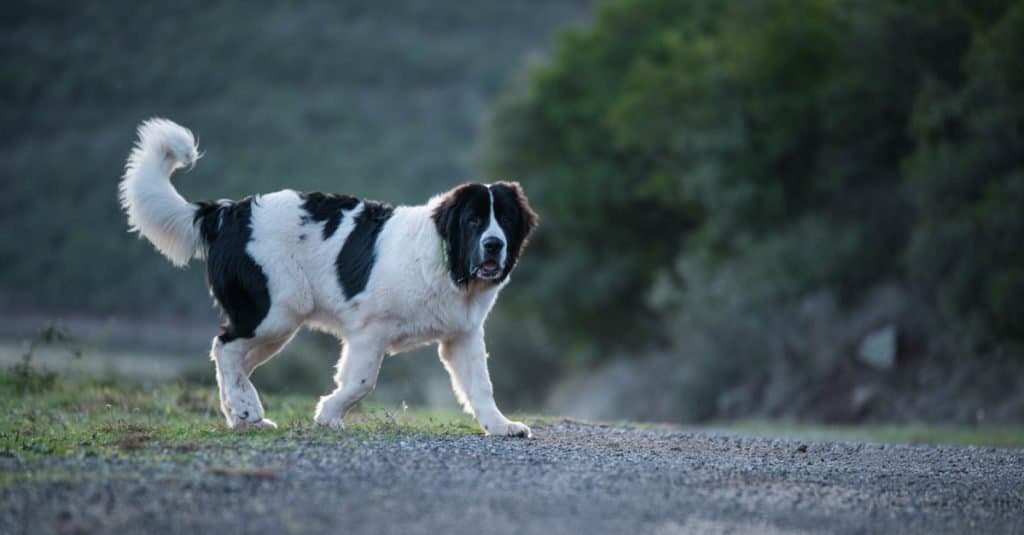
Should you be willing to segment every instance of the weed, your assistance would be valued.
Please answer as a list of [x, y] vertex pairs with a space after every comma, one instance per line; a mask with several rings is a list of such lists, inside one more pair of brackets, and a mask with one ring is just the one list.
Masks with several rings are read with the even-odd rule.
[[41, 345], [59, 344], [65, 346], [74, 358], [80, 358], [82, 353], [74, 338], [69, 335], [64, 328], [53, 322], [44, 324], [37, 335], [29, 342], [29, 346], [22, 355], [21, 362], [11, 366], [9, 375], [4, 382], [15, 390], [19, 394], [30, 393], [34, 394], [50, 390], [58, 383], [58, 376], [55, 372], [41, 368], [33, 364], [33, 359], [36, 349]]

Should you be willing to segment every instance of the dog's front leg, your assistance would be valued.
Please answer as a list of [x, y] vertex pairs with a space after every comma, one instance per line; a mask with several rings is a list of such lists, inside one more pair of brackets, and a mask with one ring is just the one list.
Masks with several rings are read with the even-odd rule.
[[438, 348], [441, 360], [449, 374], [457, 398], [467, 412], [473, 415], [488, 435], [530, 437], [532, 431], [525, 424], [508, 420], [497, 407], [493, 395], [493, 389], [487, 366], [487, 354], [481, 330], [442, 341]]
[[322, 397], [316, 407], [315, 421], [318, 425], [338, 429], [343, 429], [342, 420], [351, 407], [374, 389], [383, 357], [385, 351], [374, 336], [351, 337], [345, 344], [337, 368], [335, 379], [337, 387], [331, 394]]

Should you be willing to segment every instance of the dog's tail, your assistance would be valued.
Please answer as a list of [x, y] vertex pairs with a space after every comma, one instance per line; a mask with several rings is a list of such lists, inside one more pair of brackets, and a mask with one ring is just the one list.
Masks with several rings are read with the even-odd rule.
[[200, 156], [195, 140], [191, 131], [169, 120], [155, 118], [143, 122], [138, 128], [138, 139], [127, 161], [125, 171], [119, 187], [121, 205], [127, 214], [130, 231], [137, 231], [149, 241], [176, 266], [185, 266], [198, 251], [201, 244], [200, 232], [194, 220], [197, 206], [183, 198], [170, 182], [170, 176], [178, 168], [193, 166]]

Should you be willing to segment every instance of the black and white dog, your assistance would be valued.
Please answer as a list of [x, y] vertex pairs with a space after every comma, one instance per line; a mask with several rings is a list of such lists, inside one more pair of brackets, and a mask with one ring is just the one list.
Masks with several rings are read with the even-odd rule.
[[425, 205], [396, 207], [344, 195], [283, 191], [236, 200], [189, 202], [172, 185], [169, 178], [176, 169], [194, 165], [199, 156], [192, 132], [170, 121], [155, 118], [141, 124], [120, 185], [120, 198], [130, 225], [176, 265], [183, 266], [193, 257], [206, 258], [209, 288], [227, 319], [212, 346], [222, 410], [230, 427], [272, 427], [249, 376], [255, 368], [277, 354], [304, 324], [332, 333], [345, 342], [335, 377], [337, 388], [318, 402], [314, 419], [319, 425], [340, 428], [346, 412], [374, 388], [383, 356], [428, 343], [438, 343], [440, 357], [451, 378], [456, 396], [488, 434], [527, 437], [531, 430], [522, 423], [508, 420], [495, 404], [486, 361], [483, 324], [538, 221], [518, 183], [465, 184], [429, 200]]

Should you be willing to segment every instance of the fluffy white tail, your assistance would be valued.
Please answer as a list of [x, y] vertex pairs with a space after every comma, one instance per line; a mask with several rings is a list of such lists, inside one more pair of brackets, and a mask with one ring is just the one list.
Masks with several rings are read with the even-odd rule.
[[177, 168], [193, 166], [200, 155], [191, 131], [169, 120], [156, 118], [143, 122], [138, 129], [138, 139], [127, 161], [125, 172], [119, 186], [121, 205], [127, 214], [130, 231], [137, 231], [148, 240], [176, 266], [185, 266], [196, 253], [200, 245], [200, 233], [193, 220], [196, 207], [180, 195], [170, 182], [170, 176]]

